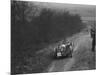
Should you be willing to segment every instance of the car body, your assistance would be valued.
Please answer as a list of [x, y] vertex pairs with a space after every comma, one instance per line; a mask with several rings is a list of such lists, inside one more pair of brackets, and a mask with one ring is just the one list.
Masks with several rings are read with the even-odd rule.
[[66, 43], [68, 44], [62, 44], [57, 46], [54, 50], [54, 55], [56, 58], [65, 57], [72, 57], [72, 51], [73, 53], [72, 45], [69, 43], [70, 44]]

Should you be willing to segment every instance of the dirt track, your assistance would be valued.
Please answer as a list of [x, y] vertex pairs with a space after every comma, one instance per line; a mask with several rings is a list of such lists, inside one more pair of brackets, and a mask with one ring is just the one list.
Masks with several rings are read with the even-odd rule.
[[75, 61], [75, 57], [74, 59], [75, 55], [75, 53], [74, 55], [75, 51], [81, 50], [83, 48], [87, 48], [87, 49], [91, 48], [91, 39], [89, 33], [80, 33], [76, 35], [74, 35], [74, 36], [69, 38], [69, 40], [71, 40], [74, 44], [74, 48], [73, 57], [71, 58], [58, 59], [52, 62], [49, 66], [47, 70], [47, 72], [53, 72], [66, 71], [70, 70], [70, 69], [73, 65]]

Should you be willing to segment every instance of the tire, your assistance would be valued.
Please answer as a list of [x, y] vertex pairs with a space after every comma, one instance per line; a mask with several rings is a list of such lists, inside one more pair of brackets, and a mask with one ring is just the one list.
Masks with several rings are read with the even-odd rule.
[[68, 57], [72, 57], [72, 53], [70, 52], [68, 55]]
[[72, 57], [72, 53], [71, 52], [70, 57]]

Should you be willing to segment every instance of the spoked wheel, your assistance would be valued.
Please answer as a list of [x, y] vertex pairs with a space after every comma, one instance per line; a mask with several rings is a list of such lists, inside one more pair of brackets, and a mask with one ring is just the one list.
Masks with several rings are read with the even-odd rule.
[[68, 57], [72, 57], [72, 50], [68, 55]]
[[72, 53], [68, 55], [68, 57], [72, 57]]

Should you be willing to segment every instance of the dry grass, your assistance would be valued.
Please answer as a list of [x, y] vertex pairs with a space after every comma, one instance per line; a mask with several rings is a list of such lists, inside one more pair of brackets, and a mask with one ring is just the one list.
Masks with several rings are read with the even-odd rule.
[[38, 53], [36, 55], [36, 53], [32, 55], [29, 57], [25, 58], [23, 63], [18, 65], [17, 65], [15, 69], [16, 69], [16, 74], [21, 74], [34, 73], [40, 73], [44, 72], [44, 71], [54, 59], [53, 60], [52, 53], [53, 52], [49, 52], [48, 54], [44, 52], [42, 52]]
[[70, 69], [73, 70], [89, 70], [96, 69], [96, 63], [95, 56], [96, 58], [95, 52], [94, 54], [91, 50], [83, 49], [78, 51], [75, 53], [75, 55], [76, 61], [72, 68]]

